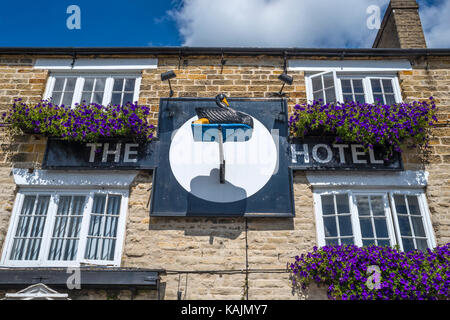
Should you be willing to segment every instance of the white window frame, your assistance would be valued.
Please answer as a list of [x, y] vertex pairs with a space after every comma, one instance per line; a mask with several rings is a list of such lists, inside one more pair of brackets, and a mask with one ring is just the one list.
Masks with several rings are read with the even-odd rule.
[[435, 248], [436, 244], [426, 197], [424, 192], [419, 190], [397, 189], [385, 189], [379, 188], [375, 189], [361, 188], [319, 188], [314, 190], [313, 194], [314, 202], [314, 207], [318, 245], [322, 247], [326, 245], [325, 238], [325, 231], [322, 212], [322, 206], [321, 195], [348, 194], [353, 234], [354, 240], [354, 244], [358, 246], [363, 246], [362, 241], [361, 229], [359, 221], [359, 217], [356, 204], [356, 195], [382, 195], [384, 202], [386, 219], [389, 238], [392, 246], [399, 245], [400, 251], [404, 250], [401, 238], [398, 220], [393, 199], [393, 194], [402, 194], [418, 196], [418, 200], [420, 208], [422, 214], [423, 224], [427, 239], [427, 244], [429, 248]]
[[331, 70], [323, 70], [320, 72], [305, 74], [306, 90], [308, 103], [312, 103], [314, 99], [313, 95], [312, 78], [321, 75], [328, 73], [332, 73], [335, 83], [336, 98], [339, 102], [343, 102], [343, 95], [341, 83], [340, 79], [363, 79], [363, 84], [366, 102], [367, 103], [374, 103], [373, 94], [371, 84], [371, 79], [387, 79], [392, 81], [393, 89], [396, 103], [400, 103], [402, 100], [401, 92], [397, 74], [395, 73], [381, 72], [383, 73], [375, 72], [355, 72], [343, 71], [343, 72], [330, 69]]
[[[125, 235], [125, 228], [127, 216], [128, 198], [129, 194], [128, 190], [114, 189], [84, 189], [80, 188], [56, 190], [54, 188], [38, 187], [21, 188], [16, 197], [7, 236], [4, 243], [0, 266], [13, 267], [65, 267], [72, 266], [77, 267], [81, 265], [98, 265], [120, 267]], [[95, 194], [101, 194], [122, 195], [119, 219], [117, 227], [116, 245], [114, 255], [114, 260], [90, 260], [84, 258], [86, 247], [87, 237], [91, 216], [91, 212], [93, 200]], [[83, 214], [83, 219], [81, 225], [76, 259], [71, 261], [55, 260], [47, 260], [51, 242], [51, 236], [53, 231], [57, 209], [56, 198], [62, 195], [86, 195], [87, 197]], [[22, 209], [23, 201], [26, 195], [37, 195], [42, 194], [51, 196], [44, 227], [39, 257], [37, 260], [10, 260], [9, 258], [14, 240], [14, 236], [19, 220], [19, 216]]]
[[82, 92], [84, 83], [86, 77], [106, 77], [103, 99], [101, 104], [106, 106], [106, 105], [110, 104], [112, 95], [114, 80], [116, 78], [135, 78], [135, 85], [133, 97], [133, 102], [138, 101], [142, 76], [141, 72], [79, 72], [55, 71], [50, 73], [48, 79], [43, 99], [49, 99], [52, 95], [55, 83], [56, 77], [75, 77], [77, 78], [72, 101], [71, 106], [74, 107], [76, 103], [81, 103]]

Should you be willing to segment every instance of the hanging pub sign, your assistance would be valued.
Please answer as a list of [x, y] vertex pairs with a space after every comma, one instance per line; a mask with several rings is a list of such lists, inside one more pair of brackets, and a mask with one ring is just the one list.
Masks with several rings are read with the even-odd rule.
[[334, 137], [322, 137], [319, 136], [315, 137], [295, 138], [291, 140], [290, 148], [289, 152], [291, 161], [291, 168], [295, 170], [403, 170], [400, 153], [396, 152], [390, 158], [386, 159], [385, 152], [382, 146], [378, 146], [373, 149], [370, 149], [366, 152], [361, 144], [356, 144], [334, 143]]
[[151, 200], [151, 216], [234, 216], [289, 217], [294, 216], [292, 186], [292, 171], [289, 167], [290, 160], [287, 153], [288, 147], [287, 105], [284, 99], [228, 99], [222, 95], [218, 95], [215, 99], [182, 98], [174, 99], [161, 99], [158, 126], [159, 148], [157, 165], [154, 173]]

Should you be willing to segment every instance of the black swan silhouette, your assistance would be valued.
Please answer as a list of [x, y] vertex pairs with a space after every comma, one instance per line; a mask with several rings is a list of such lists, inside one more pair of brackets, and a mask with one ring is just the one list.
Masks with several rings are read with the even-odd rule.
[[195, 110], [199, 119], [199, 120], [192, 122], [195, 124], [243, 124], [253, 128], [253, 120], [251, 116], [245, 113], [237, 111], [231, 108], [228, 103], [227, 98], [224, 94], [218, 94], [215, 99], [217, 104], [219, 108], [214, 107], [210, 107], [196, 108]]

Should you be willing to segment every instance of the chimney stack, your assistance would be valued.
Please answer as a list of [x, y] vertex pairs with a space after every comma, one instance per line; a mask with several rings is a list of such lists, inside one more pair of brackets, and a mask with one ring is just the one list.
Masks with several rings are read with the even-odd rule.
[[427, 48], [426, 43], [420, 18], [418, 9], [420, 8], [415, 0], [391, 0], [385, 14], [379, 30], [373, 45], [373, 48], [402, 48], [406, 49], [413, 48]]

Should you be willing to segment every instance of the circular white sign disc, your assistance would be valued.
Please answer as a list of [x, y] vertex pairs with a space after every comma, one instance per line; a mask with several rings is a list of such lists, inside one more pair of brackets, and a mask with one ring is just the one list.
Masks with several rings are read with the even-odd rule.
[[262, 123], [253, 118], [254, 126], [251, 138], [247, 141], [228, 141], [224, 142], [225, 176], [225, 184], [220, 184], [219, 179], [219, 142], [194, 141], [191, 125], [199, 117], [195, 116], [183, 124], [179, 129], [174, 132], [169, 152], [169, 160], [171, 169], [176, 179], [183, 188], [197, 197], [209, 201], [223, 203], [239, 201], [248, 198], [264, 187], [278, 168], [278, 156], [277, 147], [270, 133]]

